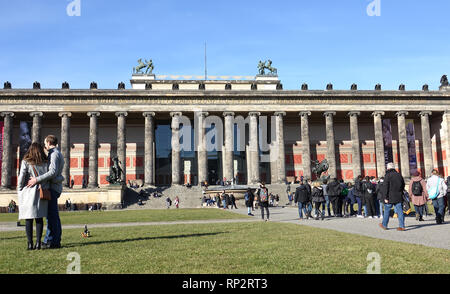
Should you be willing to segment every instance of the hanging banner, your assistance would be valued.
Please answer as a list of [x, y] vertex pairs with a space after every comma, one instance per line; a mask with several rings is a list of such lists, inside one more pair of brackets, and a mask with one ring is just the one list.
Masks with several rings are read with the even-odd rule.
[[393, 162], [392, 138], [391, 124], [391, 120], [389, 119], [383, 119], [382, 122], [382, 130], [384, 146], [385, 164], [386, 167], [388, 163]]
[[410, 119], [405, 120], [406, 125], [406, 129], [407, 139], [408, 151], [409, 159], [410, 171], [417, 169], [417, 161], [415, 143], [415, 135], [414, 124], [414, 120]]
[[32, 142], [31, 141], [31, 134], [30, 136], [32, 123], [31, 122], [21, 121], [20, 123], [20, 127], [19, 148], [19, 164], [18, 168], [20, 174], [21, 161], [25, 154], [28, 150]]
[[[3, 146], [3, 139], [4, 125], [4, 121], [0, 122], [0, 153], [0, 175], [1, 175], [2, 165]], [[1, 183], [1, 176], [0, 177], [0, 185]]]

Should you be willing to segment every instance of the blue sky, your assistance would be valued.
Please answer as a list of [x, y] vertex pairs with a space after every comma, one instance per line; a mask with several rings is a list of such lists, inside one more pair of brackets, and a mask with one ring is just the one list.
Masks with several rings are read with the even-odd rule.
[[405, 84], [407, 90], [420, 90], [423, 84], [429, 84], [431, 90], [438, 90], [441, 75], [450, 73], [450, 34], [449, 25], [450, 0], [419, 1], [415, 0], [381, 0], [381, 15], [369, 17], [366, 11], [372, 0], [268, 1], [264, 0], [192, 1], [159, 0], [139, 1], [81, 0], [81, 16], [67, 16], [66, 8], [73, 1], [65, 0], [16, 0], [12, 1], [0, 0], [0, 82], [10, 81], [14, 88], [30, 88], [36, 79], [43, 88], [60, 88], [63, 81], [69, 81], [71, 88], [88, 88], [91, 81], [97, 81], [99, 88], [116, 88], [119, 81], [124, 81], [128, 89], [132, 71], [138, 58], [154, 59], [155, 73], [161, 75], [204, 75], [204, 42], [208, 43], [208, 75], [235, 75], [249, 76], [257, 74], [258, 60], [272, 59], [285, 89], [299, 89], [302, 83], [308, 83], [311, 89], [325, 89], [327, 83], [333, 83], [335, 89], [349, 89], [352, 83], [357, 83], [359, 89], [373, 89], [375, 84], [380, 83], [384, 89], [398, 89], [398, 84]]

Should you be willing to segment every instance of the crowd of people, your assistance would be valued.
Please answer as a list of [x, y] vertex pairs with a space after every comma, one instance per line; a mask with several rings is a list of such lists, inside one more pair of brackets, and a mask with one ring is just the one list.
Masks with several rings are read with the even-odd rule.
[[289, 184], [286, 190], [290, 205], [293, 201], [298, 207], [299, 219], [312, 218], [318, 220], [326, 217], [338, 217], [379, 218], [383, 220], [380, 226], [386, 229], [391, 213], [391, 209], [394, 208], [394, 215], [399, 221], [399, 230], [405, 229], [404, 218], [405, 213], [409, 214], [411, 210], [410, 203], [414, 205], [415, 216], [418, 221], [424, 221], [424, 216], [429, 215], [427, 203], [431, 202], [434, 208], [436, 224], [444, 223], [445, 208], [450, 205], [450, 176], [446, 180], [434, 169], [430, 178], [426, 179], [422, 178], [419, 171], [413, 171], [409, 186], [405, 188], [405, 182], [402, 176], [396, 171], [393, 163], [388, 163], [386, 175], [380, 178], [359, 176], [354, 180], [354, 185], [335, 178], [319, 182], [301, 178], [295, 192], [291, 192]]

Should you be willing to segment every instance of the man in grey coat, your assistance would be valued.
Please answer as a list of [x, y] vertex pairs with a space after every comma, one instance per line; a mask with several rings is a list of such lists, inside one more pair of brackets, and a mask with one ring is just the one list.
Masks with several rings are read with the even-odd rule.
[[31, 178], [28, 183], [28, 188], [45, 181], [48, 181], [50, 185], [51, 199], [48, 204], [47, 228], [46, 235], [43, 242], [43, 248], [61, 248], [61, 241], [62, 229], [58, 209], [58, 199], [62, 192], [62, 183], [65, 179], [62, 175], [62, 171], [64, 164], [64, 160], [62, 154], [56, 147], [58, 143], [57, 137], [53, 135], [49, 135], [44, 139], [45, 148], [48, 152], [49, 163], [48, 172], [38, 177]]

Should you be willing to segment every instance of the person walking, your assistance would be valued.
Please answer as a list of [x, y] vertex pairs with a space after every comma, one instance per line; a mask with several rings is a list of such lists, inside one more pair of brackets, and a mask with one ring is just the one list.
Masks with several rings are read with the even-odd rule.
[[330, 206], [330, 202], [327, 189], [327, 180], [324, 180], [322, 186], [322, 190], [324, 195], [325, 201], [325, 203], [323, 203], [322, 211], [325, 212], [325, 208], [327, 209], [328, 217], [332, 216], [331, 215]]
[[228, 195], [224, 192], [226, 191], [224, 189], [220, 197], [221, 198], [222, 206], [223, 209], [228, 209], [227, 200]]
[[323, 193], [323, 189], [321, 185], [318, 181], [314, 181], [316, 182], [313, 182], [313, 186], [311, 194], [311, 198], [313, 203], [314, 203], [315, 213], [315, 220], [318, 220], [320, 215], [321, 220], [324, 220], [325, 211], [324, 210], [320, 211], [320, 207], [325, 203], [325, 198]]
[[387, 166], [387, 170], [384, 181], [386, 186], [386, 195], [384, 211], [383, 220], [379, 225], [382, 229], [387, 230], [387, 228], [390, 216], [390, 211], [393, 206], [395, 211], [398, 215], [399, 227], [396, 229], [399, 231], [405, 231], [405, 222], [402, 205], [403, 199], [403, 192], [405, 187], [405, 183], [403, 177], [395, 170], [395, 166], [391, 161]]
[[269, 195], [268, 190], [264, 183], [261, 184], [258, 196], [258, 201], [261, 208], [261, 215], [263, 221], [264, 219], [264, 209], [266, 210], [267, 216], [266, 221], [269, 221]]
[[366, 216], [369, 218], [373, 218], [376, 214], [374, 199], [375, 188], [373, 184], [368, 176], [367, 175], [365, 179], [363, 182], [363, 190], [364, 188], [363, 195], [363, 202], [367, 210], [366, 211]]
[[62, 228], [58, 208], [58, 199], [62, 192], [62, 183], [65, 179], [62, 175], [62, 171], [64, 164], [64, 160], [61, 152], [57, 149], [58, 141], [57, 137], [53, 135], [48, 135], [44, 141], [45, 148], [48, 152], [48, 170], [46, 173], [39, 176], [30, 178], [27, 187], [32, 187], [43, 182], [48, 181], [51, 195], [51, 199], [48, 204], [47, 229], [42, 246], [45, 249], [61, 248], [61, 242]]
[[[46, 174], [48, 170], [47, 163], [48, 159], [41, 144], [35, 142], [31, 144], [21, 163], [20, 173], [18, 177], [17, 188], [20, 209], [19, 212], [19, 220], [25, 219], [26, 223], [26, 233], [28, 244], [27, 250], [37, 250], [41, 249], [41, 242], [43, 230], [43, 218], [48, 216], [48, 200], [40, 199], [39, 185], [35, 185], [31, 187], [27, 187], [27, 180], [32, 177], [37, 177], [42, 174]], [[33, 221], [36, 221], [36, 242], [33, 247]], [[48, 189], [49, 185], [48, 181], [40, 181], [40, 188], [44, 189]]]
[[328, 194], [333, 209], [333, 213], [335, 217], [342, 217], [341, 211], [342, 209], [339, 204], [339, 199], [343, 188], [342, 187], [338, 181], [337, 178], [333, 178], [328, 184], [327, 186]]
[[167, 209], [170, 209], [171, 204], [172, 206], [172, 201], [169, 196], [166, 198], [166, 205]]
[[177, 195], [174, 201], [174, 203], [177, 210], [179, 207], [179, 205], [180, 201], [178, 196]]
[[416, 216], [416, 220], [420, 221], [424, 221], [423, 217], [424, 211], [424, 206], [427, 205], [428, 199], [428, 195], [426, 187], [426, 181], [421, 177], [420, 172], [416, 170], [412, 172], [413, 177], [412, 177], [410, 182], [408, 191], [415, 209]]
[[302, 212], [304, 211], [307, 220], [310, 216], [311, 212], [308, 208], [308, 204], [311, 200], [311, 194], [308, 189], [306, 185], [301, 179], [299, 187], [296, 188], [294, 199], [294, 203], [297, 203], [298, 207], [299, 214], [299, 218], [302, 219], [303, 217]]
[[255, 216], [252, 213], [253, 204], [254, 200], [254, 195], [249, 187], [244, 195], [245, 204], [247, 208], [249, 217], [250, 216]]
[[443, 178], [439, 177], [438, 171], [433, 169], [432, 175], [427, 181], [426, 187], [428, 196], [432, 201], [434, 209], [436, 216], [436, 223], [441, 225], [444, 221], [444, 197], [447, 193], [447, 186]]
[[234, 206], [235, 210], [236, 208], [237, 210], [236, 201], [234, 194], [231, 193], [230, 196], [231, 208], [232, 210]]

